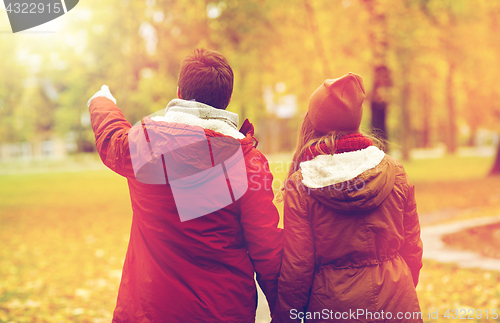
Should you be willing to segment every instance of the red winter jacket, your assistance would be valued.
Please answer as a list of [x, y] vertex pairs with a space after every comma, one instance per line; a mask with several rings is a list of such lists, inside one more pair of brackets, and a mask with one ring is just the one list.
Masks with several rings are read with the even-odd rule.
[[[273, 202], [272, 179], [266, 158], [253, 145], [253, 126], [243, 139], [236, 139], [206, 128], [175, 122], [155, 121], [146, 116], [138, 126], [131, 127], [118, 107], [108, 98], [98, 97], [91, 101], [90, 112], [97, 149], [104, 164], [128, 180], [133, 212], [131, 232], [113, 322], [255, 322], [257, 299], [254, 272], [272, 310], [275, 306], [277, 295], [277, 280], [281, 262], [282, 244], [282, 230], [277, 228], [279, 217]], [[230, 203], [226, 206], [219, 198], [218, 192], [230, 192]], [[232, 156], [238, 156], [247, 174], [239, 172]], [[141, 149], [151, 151], [150, 161], [140, 159]], [[194, 133], [198, 135], [197, 142], [182, 142]], [[165, 172], [165, 178], [152, 176], [158, 171]], [[161, 145], [170, 145], [170, 151], [162, 150]], [[199, 215], [188, 217], [197, 210], [201, 210]], [[209, 155], [208, 161], [202, 158], [204, 153]], [[199, 139], [200, 132], [205, 136]]]

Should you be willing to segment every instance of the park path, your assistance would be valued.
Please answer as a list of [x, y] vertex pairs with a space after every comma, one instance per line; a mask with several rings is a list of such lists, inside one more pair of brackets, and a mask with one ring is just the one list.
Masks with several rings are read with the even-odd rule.
[[500, 215], [481, 218], [476, 218], [441, 224], [429, 225], [422, 226], [421, 231], [421, 236], [424, 247], [423, 258], [433, 260], [444, 263], [454, 263], [460, 267], [465, 268], [478, 268], [486, 270], [491, 270], [500, 271], [500, 259], [489, 258], [475, 252], [462, 250], [450, 247], [442, 241], [442, 236], [473, 227], [486, 225], [500, 222]]

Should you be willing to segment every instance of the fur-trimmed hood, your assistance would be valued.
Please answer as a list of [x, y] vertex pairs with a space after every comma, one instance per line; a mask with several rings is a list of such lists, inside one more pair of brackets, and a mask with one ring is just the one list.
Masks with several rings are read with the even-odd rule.
[[301, 162], [302, 183], [315, 198], [335, 209], [346, 212], [357, 211], [366, 211], [376, 207], [390, 194], [395, 182], [395, 166], [389, 160], [385, 153], [376, 147], [371, 146], [364, 149], [340, 154], [326, 155], [320, 155], [309, 161]]

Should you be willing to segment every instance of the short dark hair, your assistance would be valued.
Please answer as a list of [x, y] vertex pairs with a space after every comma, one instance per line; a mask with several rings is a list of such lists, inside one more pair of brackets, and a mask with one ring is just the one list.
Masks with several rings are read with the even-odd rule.
[[195, 100], [219, 109], [226, 109], [229, 103], [233, 89], [233, 72], [226, 58], [216, 51], [201, 48], [196, 49], [181, 62], [181, 67], [178, 81], [178, 85], [181, 98], [187, 100]]

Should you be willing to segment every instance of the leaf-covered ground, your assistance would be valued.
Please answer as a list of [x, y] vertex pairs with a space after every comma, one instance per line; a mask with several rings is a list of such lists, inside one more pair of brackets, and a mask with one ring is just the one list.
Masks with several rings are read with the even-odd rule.
[[2, 229], [0, 239], [0, 322], [110, 322], [113, 311], [131, 224], [131, 209], [125, 180], [108, 171], [91, 171], [17, 175], [0, 177], [0, 225]]
[[[59, 172], [27, 173], [0, 175], [0, 322], [110, 322], [116, 299], [123, 261], [127, 246], [131, 221], [131, 210], [126, 180], [108, 170], [74, 171], [59, 169]], [[491, 215], [500, 210], [500, 179], [494, 178], [482, 179], [492, 160], [476, 158], [472, 159], [458, 159], [452, 168], [453, 172], [460, 171], [460, 178], [455, 178], [451, 172], [446, 175], [447, 164], [454, 160], [416, 161], [405, 166], [416, 185], [419, 209], [422, 214], [439, 214], [438, 210], [450, 208], [457, 209], [456, 216], [463, 217]], [[472, 269], [461, 269], [454, 266], [425, 261], [419, 285], [417, 289], [425, 322], [454, 321], [443, 318], [446, 309], [483, 310], [490, 309], [490, 320], [471, 320], [481, 322], [491, 321], [491, 310], [500, 308], [500, 273]], [[286, 168], [276, 160], [271, 165], [278, 181], [284, 178]], [[439, 309], [440, 320], [428, 320], [428, 312]], [[438, 173], [433, 181], [432, 170]]]
[[[463, 318], [454, 320], [452, 311], [456, 309], [460, 318], [460, 314], [466, 313], [465, 317], [468, 322], [496, 322], [500, 321], [500, 273], [492, 271], [485, 271], [477, 269], [462, 269], [452, 265], [444, 264], [428, 261], [424, 261], [424, 265], [422, 269], [419, 283], [417, 290], [420, 305], [423, 315], [424, 322], [463, 322]], [[430, 319], [429, 314], [438, 311], [439, 319]], [[497, 309], [498, 316], [495, 321], [492, 317], [492, 309]], [[449, 310], [449, 318], [443, 317], [447, 310]], [[489, 319], [486, 319], [486, 309], [489, 314]], [[468, 320], [467, 318], [471, 313], [475, 313]], [[481, 314], [482, 318], [477, 320]]]

